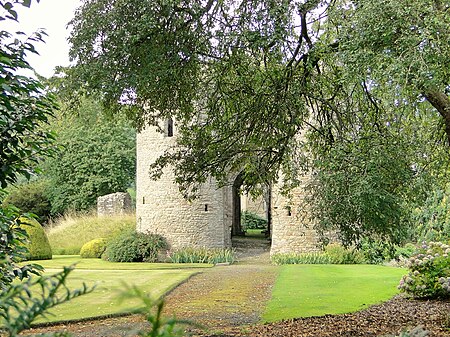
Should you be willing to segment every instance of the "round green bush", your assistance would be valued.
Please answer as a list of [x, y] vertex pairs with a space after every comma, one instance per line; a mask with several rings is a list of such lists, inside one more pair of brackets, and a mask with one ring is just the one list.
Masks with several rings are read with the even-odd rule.
[[159, 235], [143, 233], [139, 233], [134, 230], [128, 231], [122, 233], [110, 241], [108, 243], [105, 251], [102, 257], [106, 260], [116, 262], [157, 262], [159, 251], [167, 248], [167, 244], [164, 238]]
[[101, 257], [104, 252], [106, 248], [107, 241], [103, 238], [97, 238], [99, 239], [94, 239], [88, 242], [83, 245], [80, 251], [80, 254], [82, 258], [101, 258]]
[[29, 241], [26, 245], [27, 249], [28, 249], [27, 260], [41, 260], [52, 259], [52, 250], [49, 241], [45, 232], [42, 226], [35, 219], [21, 218], [22, 223], [21, 227], [28, 233]]

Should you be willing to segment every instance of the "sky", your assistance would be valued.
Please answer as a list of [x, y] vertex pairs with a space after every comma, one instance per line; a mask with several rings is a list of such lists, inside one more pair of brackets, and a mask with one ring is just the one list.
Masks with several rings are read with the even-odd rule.
[[17, 7], [19, 18], [19, 23], [18, 27], [14, 27], [14, 30], [19, 30], [24, 32], [30, 34], [40, 28], [44, 28], [49, 36], [45, 37], [46, 43], [35, 44], [35, 46], [40, 55], [30, 55], [27, 59], [39, 74], [48, 77], [52, 76], [54, 68], [59, 65], [65, 66], [69, 65], [69, 59], [68, 55], [69, 47], [67, 40], [70, 31], [66, 28], [68, 22], [72, 19], [76, 8], [81, 4], [82, 0], [40, 0], [40, 2], [33, 1], [30, 8], [23, 8]]

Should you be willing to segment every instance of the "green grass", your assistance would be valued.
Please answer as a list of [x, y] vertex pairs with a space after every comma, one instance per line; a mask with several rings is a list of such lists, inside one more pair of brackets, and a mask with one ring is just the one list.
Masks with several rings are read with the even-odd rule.
[[273, 290], [272, 297], [267, 306], [262, 318], [264, 322], [269, 322], [298, 317], [319, 316], [327, 314], [337, 314], [357, 311], [377, 303], [387, 300], [397, 293], [397, 286], [402, 275], [407, 272], [403, 269], [371, 265], [286, 265], [279, 268], [280, 272]]
[[245, 237], [253, 238], [264, 239], [266, 235], [261, 232], [265, 230], [259, 229], [246, 229], [246, 232]]
[[105, 217], [98, 217], [94, 215], [77, 216], [67, 215], [51, 223], [46, 229], [48, 238], [54, 254], [59, 255], [68, 255], [79, 254], [81, 248], [85, 243], [94, 239], [103, 238], [108, 238], [117, 234], [126, 229], [135, 228], [135, 215], [128, 215]]
[[128, 263], [118, 262], [110, 262], [95, 258], [82, 258], [78, 255], [54, 255], [52, 260], [45, 260], [31, 261], [42, 266], [46, 269], [61, 269], [65, 266], [76, 264], [76, 269], [79, 270], [153, 270], [176, 269], [203, 268], [208, 268], [214, 266], [211, 264], [190, 264], [158, 263], [132, 262]]
[[188, 264], [127, 263], [115, 263], [94, 259], [82, 259], [78, 256], [57, 256], [52, 260], [32, 261], [44, 266], [46, 273], [51, 274], [58, 271], [63, 267], [79, 261], [77, 267], [70, 275], [67, 283], [70, 289], [79, 288], [84, 281], [89, 286], [96, 285], [96, 289], [91, 293], [80, 297], [54, 308], [46, 319], [39, 319], [34, 323], [70, 320], [128, 312], [142, 305], [136, 300], [128, 300], [121, 303], [118, 299], [120, 292], [124, 290], [124, 283], [130, 286], [134, 285], [157, 299], [194, 274], [200, 272], [210, 265]]

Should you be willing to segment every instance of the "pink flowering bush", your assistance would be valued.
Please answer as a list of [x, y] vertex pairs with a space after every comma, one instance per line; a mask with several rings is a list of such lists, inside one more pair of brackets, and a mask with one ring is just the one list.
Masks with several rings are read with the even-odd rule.
[[403, 292], [415, 298], [450, 298], [450, 246], [441, 242], [423, 243], [417, 250], [417, 251], [409, 260], [408, 266], [410, 270], [409, 273], [402, 278], [398, 287]]

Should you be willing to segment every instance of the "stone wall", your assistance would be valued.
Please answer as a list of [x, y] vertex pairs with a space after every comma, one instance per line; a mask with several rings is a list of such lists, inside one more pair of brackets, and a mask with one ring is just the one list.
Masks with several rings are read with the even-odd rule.
[[[137, 135], [137, 199], [136, 203], [137, 231], [148, 232], [159, 234], [166, 238], [171, 248], [179, 248], [192, 246], [218, 248], [231, 246], [231, 188], [217, 189], [216, 184], [212, 180], [201, 187], [199, 198], [192, 202], [186, 201], [179, 192], [174, 180], [174, 176], [170, 168], [166, 168], [161, 178], [155, 181], [149, 179], [149, 167], [166, 149], [175, 144], [175, 137], [170, 137], [163, 133], [158, 133], [155, 127], [149, 127]], [[173, 132], [176, 136], [176, 124]]]
[[97, 212], [98, 216], [109, 216], [125, 214], [132, 212], [132, 203], [130, 195], [128, 193], [120, 192], [110, 194], [103, 196], [97, 197]]
[[272, 190], [272, 239], [271, 254], [301, 253], [319, 251], [319, 238], [316, 232], [313, 228], [313, 223], [309, 222], [307, 211], [303, 203], [305, 195], [305, 185], [307, 181], [307, 177], [305, 177], [305, 181], [303, 185], [293, 190], [289, 198], [282, 195], [279, 190], [279, 186], [275, 186]]

